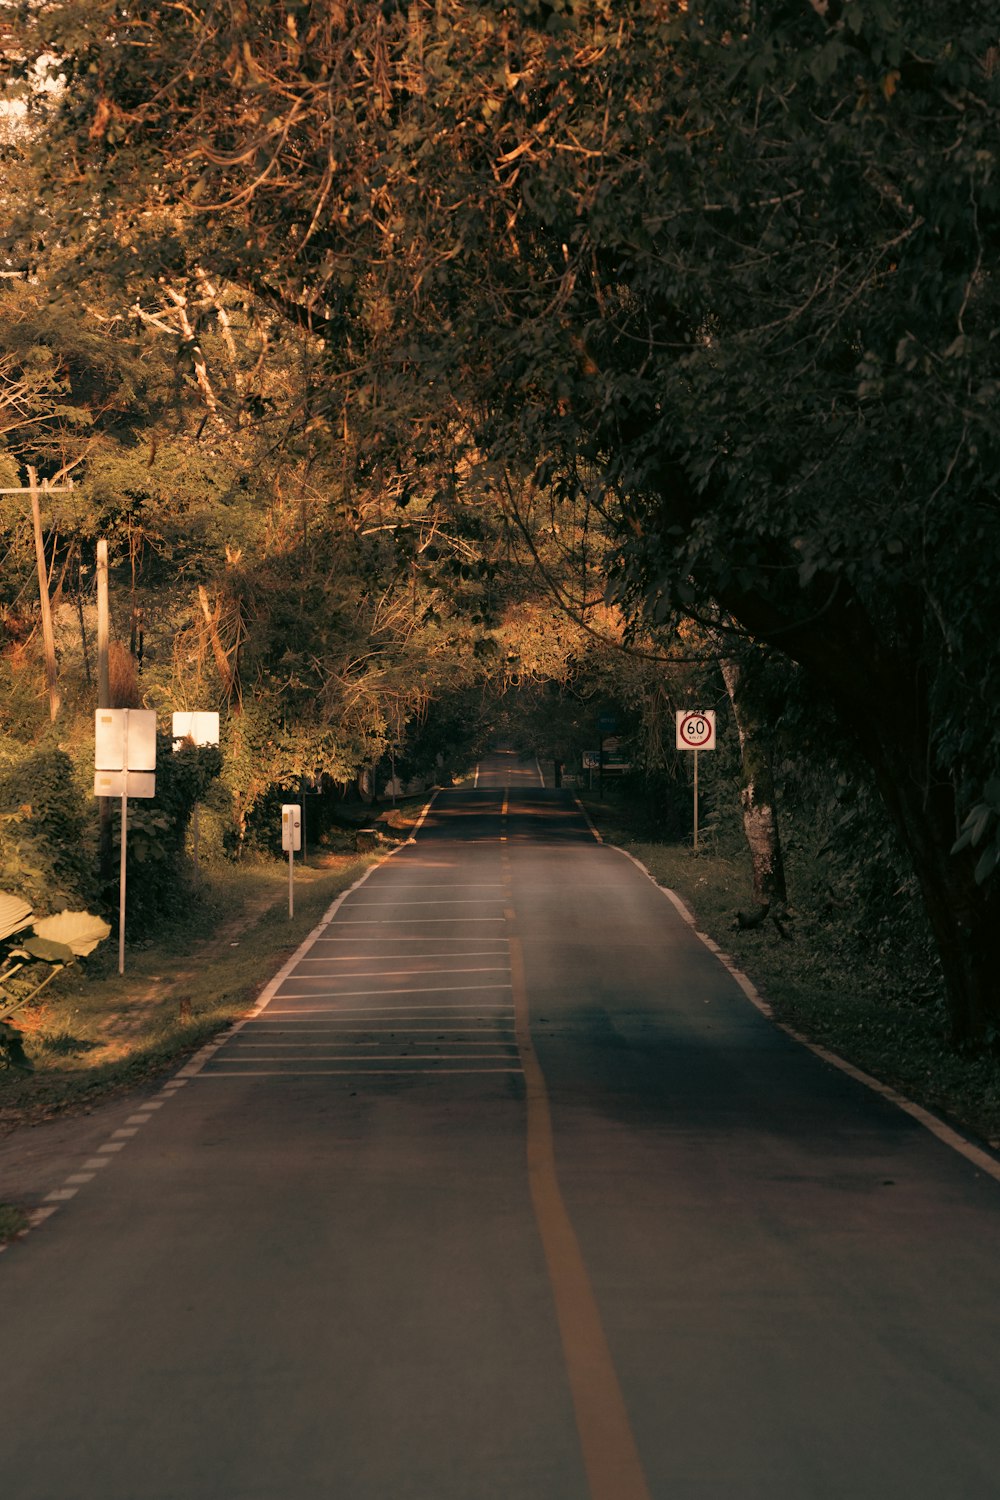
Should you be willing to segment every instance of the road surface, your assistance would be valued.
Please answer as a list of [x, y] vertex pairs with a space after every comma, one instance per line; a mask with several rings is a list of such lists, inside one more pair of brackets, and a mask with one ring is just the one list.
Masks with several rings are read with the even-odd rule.
[[597, 844], [570, 793], [544, 789], [536, 763], [497, 753], [481, 764], [475, 785], [440, 793], [417, 837], [352, 891], [261, 1012], [146, 1100], [69, 1174], [52, 1218], [0, 1257], [5, 1500], [806, 1500], [996, 1500], [1000, 1481], [1000, 1185], [886, 1101], [805, 1050], [761, 1016], [664, 895], [625, 856]]

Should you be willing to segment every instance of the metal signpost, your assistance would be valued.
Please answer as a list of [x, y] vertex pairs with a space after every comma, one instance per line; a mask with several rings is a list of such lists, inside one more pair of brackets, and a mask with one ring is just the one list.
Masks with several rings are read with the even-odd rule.
[[[190, 740], [196, 747], [218, 747], [220, 740], [220, 715], [215, 711], [173, 712], [172, 722], [173, 751], [178, 751], [186, 740]], [[199, 806], [196, 801], [193, 809], [192, 824], [193, 857], [196, 868], [199, 861]]]
[[601, 757], [599, 751], [583, 751], [581, 759], [582, 769], [588, 772], [588, 790], [593, 790], [593, 771], [600, 768]]
[[714, 710], [699, 711], [689, 710], [677, 710], [675, 716], [675, 744], [677, 749], [686, 749], [694, 751], [693, 804], [693, 850], [698, 850], [698, 756], [700, 751], [716, 749], [716, 716]]
[[599, 796], [603, 798], [604, 784], [605, 744], [605, 736], [616, 734], [618, 727], [617, 715], [607, 713], [599, 716], [598, 724], [599, 734], [599, 759], [598, 763], [599, 781]]
[[294, 915], [293, 879], [294, 852], [301, 848], [301, 810], [299, 804], [284, 804], [282, 808], [282, 848], [288, 852], [289, 868], [288, 880], [289, 904], [289, 919]]
[[95, 766], [94, 795], [100, 797], [121, 797], [119, 928], [119, 975], [124, 973], [126, 889], [127, 805], [128, 797], [150, 798], [155, 795], [156, 737], [156, 713], [148, 710], [98, 708], [95, 713]]

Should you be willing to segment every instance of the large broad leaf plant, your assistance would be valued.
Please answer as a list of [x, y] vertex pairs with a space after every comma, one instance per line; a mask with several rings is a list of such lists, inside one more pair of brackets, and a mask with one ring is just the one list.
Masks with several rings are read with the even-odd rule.
[[[35, 918], [31, 907], [18, 896], [0, 891], [0, 942], [6, 949], [0, 974], [0, 1067], [31, 1072], [32, 1064], [24, 1048], [22, 1034], [9, 1018], [38, 995], [62, 969], [91, 953], [110, 933], [109, 923], [89, 912], [64, 910], [52, 916]], [[32, 936], [24, 937], [24, 932], [30, 925]]]

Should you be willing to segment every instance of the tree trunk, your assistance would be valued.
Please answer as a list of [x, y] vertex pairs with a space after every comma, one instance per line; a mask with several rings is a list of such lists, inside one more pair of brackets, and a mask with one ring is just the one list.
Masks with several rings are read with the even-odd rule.
[[767, 728], [755, 699], [752, 678], [741, 663], [732, 658], [720, 659], [720, 666], [730, 700], [738, 732], [741, 752], [742, 780], [740, 795], [744, 832], [751, 856], [754, 898], [759, 904], [782, 908], [787, 902], [785, 874], [779, 834], [777, 805]]
[[922, 665], [919, 639], [886, 638], [848, 587], [835, 584], [824, 607], [797, 622], [789, 621], [788, 611], [760, 594], [733, 592], [722, 602], [745, 628], [799, 662], [829, 696], [844, 727], [853, 731], [873, 771], [878, 789], [912, 861], [942, 965], [953, 1043], [970, 1046], [991, 1045], [1000, 1038], [1000, 879], [977, 886], [973, 876], [978, 851], [950, 852], [956, 836], [955, 794], [949, 773], [934, 763], [926, 671]]

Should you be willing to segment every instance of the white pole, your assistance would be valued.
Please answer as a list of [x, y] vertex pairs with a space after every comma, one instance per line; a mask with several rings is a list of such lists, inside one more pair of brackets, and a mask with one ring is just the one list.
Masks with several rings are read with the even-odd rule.
[[118, 971], [120, 975], [124, 973], [126, 888], [127, 793], [128, 763], [128, 729], [129, 713], [127, 708], [124, 712], [124, 746], [122, 778], [123, 776], [121, 804], [119, 925], [119, 962]]
[[694, 758], [694, 799], [693, 808], [694, 812], [693, 821], [693, 848], [696, 853], [698, 848], [698, 750], [696, 747], [693, 752]]
[[289, 911], [289, 918], [292, 918], [294, 908], [293, 885], [293, 851], [290, 846], [288, 853], [289, 866], [288, 883]]

